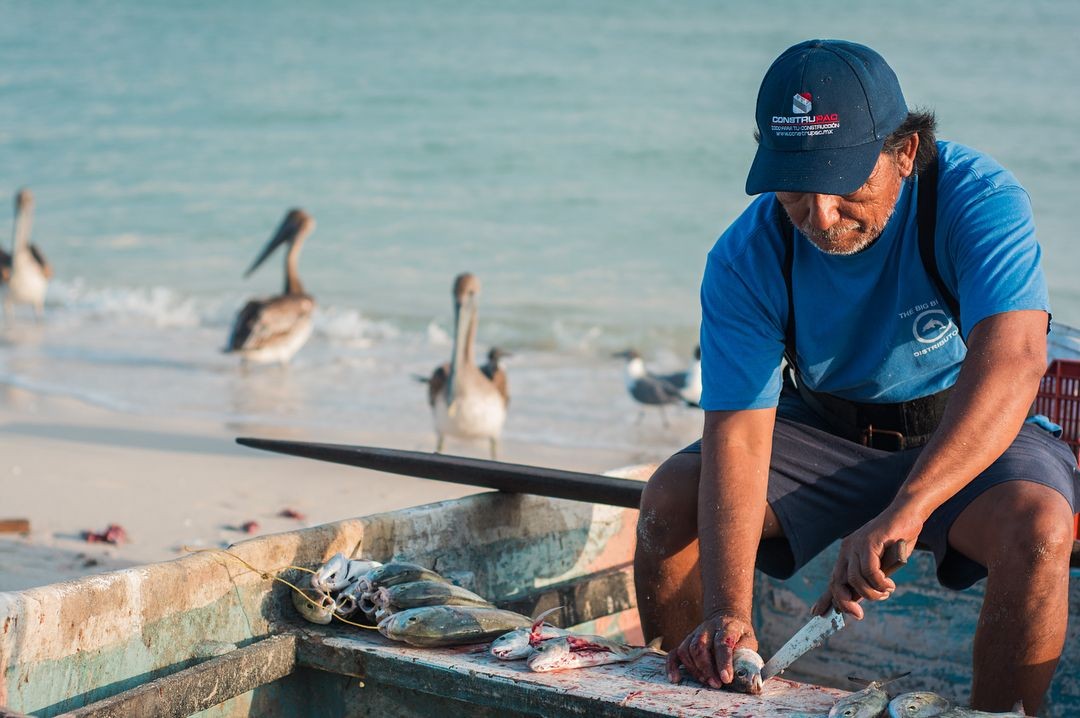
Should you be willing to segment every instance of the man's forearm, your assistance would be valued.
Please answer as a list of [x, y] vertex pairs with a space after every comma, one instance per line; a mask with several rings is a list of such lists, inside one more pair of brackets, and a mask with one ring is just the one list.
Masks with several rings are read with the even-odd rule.
[[732, 412], [707, 412], [702, 443], [702, 472], [699, 485], [698, 526], [700, 565], [703, 589], [703, 608], [706, 616], [724, 613], [749, 619], [753, 592], [753, 572], [765, 514], [768, 474], [775, 409], [763, 409]]

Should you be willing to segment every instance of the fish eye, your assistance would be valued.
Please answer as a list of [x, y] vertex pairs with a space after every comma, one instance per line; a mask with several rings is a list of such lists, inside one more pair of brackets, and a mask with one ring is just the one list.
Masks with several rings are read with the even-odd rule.
[[743, 668], [741, 668], [736, 671], [736, 675], [741, 678], [745, 678], [747, 675], [747, 669]]

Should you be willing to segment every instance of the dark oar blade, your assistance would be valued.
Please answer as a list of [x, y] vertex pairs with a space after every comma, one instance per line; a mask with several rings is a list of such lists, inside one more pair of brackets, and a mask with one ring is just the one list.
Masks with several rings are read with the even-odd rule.
[[644, 485], [642, 481], [496, 461], [384, 448], [240, 437], [236, 443], [253, 448], [415, 477], [488, 488], [514, 493], [523, 493], [631, 508], [638, 508]]

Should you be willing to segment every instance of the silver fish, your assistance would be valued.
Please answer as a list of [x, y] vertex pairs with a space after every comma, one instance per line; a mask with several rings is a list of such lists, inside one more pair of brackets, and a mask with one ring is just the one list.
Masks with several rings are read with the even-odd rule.
[[435, 572], [422, 566], [406, 562], [395, 561], [375, 568], [359, 579], [360, 590], [365, 593], [373, 593], [376, 588], [423, 580], [448, 583], [447, 579]]
[[530, 628], [521, 628], [507, 633], [495, 639], [491, 644], [490, 651], [495, 657], [504, 660], [518, 660], [527, 658], [535, 651], [530, 642], [536, 640], [543, 642], [551, 639], [569, 635], [568, 631], [543, 622], [538, 629]]
[[495, 608], [471, 606], [443, 606], [422, 607], [405, 610], [387, 617], [379, 623], [378, 628], [383, 635], [393, 640], [403, 641], [411, 645], [424, 647], [471, 644], [489, 641], [511, 630], [530, 626], [532, 622], [529, 618], [513, 612]]
[[888, 709], [890, 718], [930, 718], [941, 714], [953, 707], [952, 703], [946, 699], [932, 692], [923, 691], [900, 694], [891, 700], [888, 705]]
[[491, 607], [493, 605], [482, 597], [464, 588], [443, 582], [426, 580], [398, 584], [391, 586], [382, 586], [375, 590], [372, 600], [377, 608], [397, 611], [429, 605], [470, 605]]
[[647, 647], [635, 647], [598, 636], [569, 634], [565, 636], [544, 641], [534, 647], [534, 654], [528, 658], [528, 666], [532, 671], [545, 672], [622, 662], [629, 662], [649, 653], [660, 655], [667, 655], [660, 650], [661, 638], [654, 639]]
[[887, 684], [909, 675], [910, 671], [879, 681], [866, 682], [853, 677], [849, 677], [850, 681], [866, 684], [864, 688], [839, 700], [830, 710], [827, 718], [878, 718], [886, 713], [890, 699], [888, 695], [882, 688]]
[[764, 661], [758, 653], [749, 648], [736, 648], [733, 654], [733, 666], [734, 674], [732, 682], [726, 686], [729, 690], [756, 695], [762, 692], [763, 680], [761, 676], [761, 671], [764, 665]]
[[290, 591], [293, 604], [304, 619], [310, 622], [323, 625], [329, 624], [333, 620], [335, 605], [334, 599], [327, 594], [304, 587], [301, 592]]
[[311, 586], [324, 593], [332, 594], [348, 587], [369, 571], [382, 565], [376, 561], [346, 558], [344, 554], [339, 552], [333, 556], [324, 564], [317, 569], [310, 579]]

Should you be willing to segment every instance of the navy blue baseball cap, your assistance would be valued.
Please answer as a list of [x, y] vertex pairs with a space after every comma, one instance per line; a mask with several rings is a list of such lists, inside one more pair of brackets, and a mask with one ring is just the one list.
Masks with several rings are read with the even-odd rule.
[[778, 191], [842, 195], [855, 191], [867, 180], [875, 165], [886, 139], [908, 116], [907, 106], [895, 73], [878, 53], [864, 45], [840, 40], [809, 40], [789, 48], [774, 61], [762, 81], [757, 100], [756, 120], [761, 139], [746, 182], [747, 195]]

